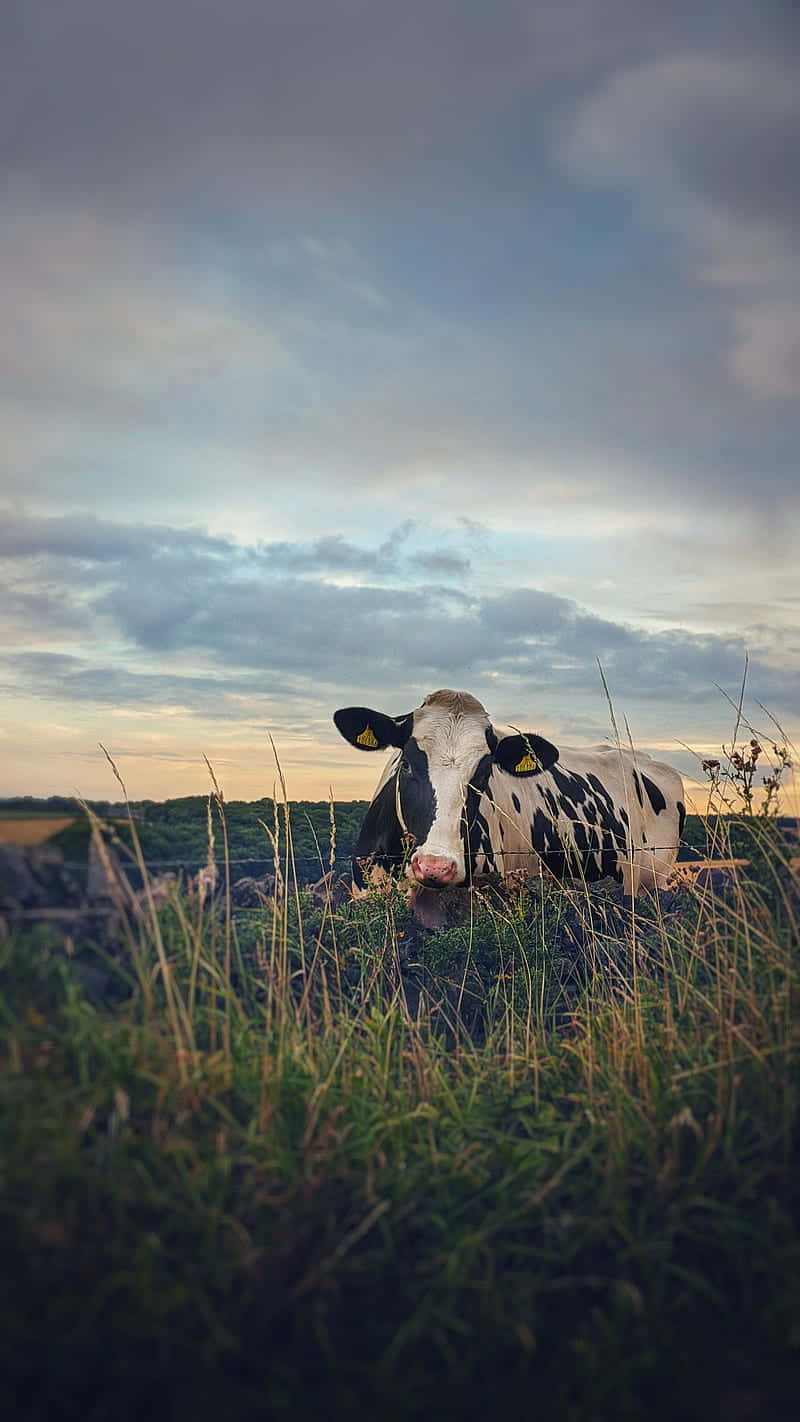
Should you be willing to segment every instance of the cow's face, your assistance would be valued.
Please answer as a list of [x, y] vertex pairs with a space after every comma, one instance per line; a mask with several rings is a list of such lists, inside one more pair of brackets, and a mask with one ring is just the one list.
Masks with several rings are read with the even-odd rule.
[[395, 746], [399, 752], [392, 765], [396, 817], [402, 830], [409, 836], [414, 847], [406, 873], [415, 883], [439, 888], [463, 884], [468, 876], [468, 858], [477, 848], [479, 804], [495, 765], [521, 778], [540, 773], [555, 762], [559, 751], [540, 737], [519, 735], [498, 737], [483, 706], [469, 694], [441, 690], [426, 698], [421, 707], [406, 717], [392, 718], [364, 708], [348, 708], [335, 714], [334, 720], [343, 737], [361, 749], [374, 750]]

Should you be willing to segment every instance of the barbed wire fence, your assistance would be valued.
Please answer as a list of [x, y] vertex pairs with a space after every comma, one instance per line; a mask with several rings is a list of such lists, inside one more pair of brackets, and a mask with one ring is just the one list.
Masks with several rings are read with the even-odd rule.
[[[556, 846], [539, 851], [533, 848], [515, 850], [495, 849], [489, 857], [509, 868], [509, 861], [524, 859], [565, 860], [589, 854], [601, 854], [608, 849], [628, 855], [647, 855], [655, 852], [674, 849], [674, 845], [647, 845], [630, 847], [623, 844], [600, 844], [582, 850], [576, 847]], [[329, 855], [294, 855], [293, 860], [299, 882], [312, 884], [329, 873], [340, 874], [350, 872], [356, 854], [352, 852], [335, 854], [332, 864]], [[143, 863], [147, 871], [159, 874], [171, 873], [193, 877], [210, 865], [207, 855], [190, 854], [180, 856], [144, 858]], [[229, 866], [240, 871], [239, 877], [258, 878], [276, 875], [275, 855], [237, 855], [228, 857]], [[682, 839], [678, 847], [678, 862], [706, 861], [707, 852]], [[369, 856], [358, 856], [366, 862], [373, 858], [383, 862], [388, 861], [399, 866], [409, 857], [410, 849], [398, 854], [377, 852]], [[63, 868], [75, 874], [87, 874], [89, 858], [62, 860]], [[137, 866], [133, 862], [124, 864], [125, 873], [138, 879]], [[218, 876], [224, 871], [225, 861], [221, 856], [214, 856], [214, 862]], [[282, 873], [284, 868], [282, 859], [279, 868]]]

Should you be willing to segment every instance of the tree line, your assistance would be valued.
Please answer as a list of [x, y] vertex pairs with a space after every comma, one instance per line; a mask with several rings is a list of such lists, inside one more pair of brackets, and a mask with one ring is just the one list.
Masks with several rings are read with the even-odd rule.
[[[223, 820], [216, 799], [196, 794], [160, 802], [149, 800], [131, 801], [130, 810], [145, 860], [155, 866], [193, 870], [205, 863], [209, 853], [209, 815], [215, 860], [222, 862], [224, 851]], [[331, 849], [331, 812], [335, 829], [335, 853], [337, 865], [351, 859], [368, 802], [293, 801], [289, 809], [294, 854], [303, 877], [320, 877], [329, 865]], [[274, 872], [274, 853], [268, 830], [274, 832], [277, 809], [271, 797], [249, 802], [233, 800], [224, 804], [224, 823], [230, 861], [238, 873]], [[90, 820], [73, 798], [60, 796], [41, 798], [28, 796], [0, 799], [0, 813], [62, 816], [74, 815], [76, 819], [47, 842], [60, 850], [67, 861], [83, 862], [87, 859], [91, 832]], [[87, 801], [89, 808], [123, 846], [132, 847], [132, 834], [126, 805], [111, 801]], [[285, 813], [282, 805], [277, 805], [281, 853], [285, 850]]]

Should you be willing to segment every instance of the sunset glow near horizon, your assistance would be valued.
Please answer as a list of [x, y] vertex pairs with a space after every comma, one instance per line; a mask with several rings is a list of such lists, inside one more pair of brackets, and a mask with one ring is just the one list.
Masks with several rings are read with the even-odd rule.
[[[384, 758], [355, 752], [336, 735], [332, 711], [356, 703], [401, 715], [440, 686], [471, 691], [496, 719], [574, 746], [614, 739], [600, 666], [622, 736], [680, 768], [705, 806], [700, 762], [730, 744], [746, 660], [744, 715], [766, 749], [783, 732], [800, 744], [800, 579], [798, 575], [800, 336], [799, 27], [789, 6], [725, 0], [701, 7], [609, 0], [477, 3], [298, 0], [291, 6], [235, 1], [199, 14], [188, 0], [143, 0], [135, 7], [34, 0], [1, 51], [4, 216], [0, 231], [0, 303], [4, 312], [0, 393], [0, 648], [5, 696], [0, 728], [0, 796], [70, 794], [116, 800], [120, 790], [99, 743], [109, 748], [133, 800], [208, 792], [207, 756], [229, 800], [273, 794], [273, 736], [291, 798], [369, 798]], [[791, 784], [783, 808], [800, 813]]]

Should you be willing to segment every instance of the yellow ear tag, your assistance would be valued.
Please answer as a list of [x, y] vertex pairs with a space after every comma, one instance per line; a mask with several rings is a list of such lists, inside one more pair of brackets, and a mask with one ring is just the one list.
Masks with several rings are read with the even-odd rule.
[[356, 743], [370, 749], [378, 748], [379, 742], [368, 724], [363, 731], [356, 737]]
[[528, 751], [514, 768], [516, 773], [521, 773], [535, 771], [540, 769], [539, 763], [533, 758]]

